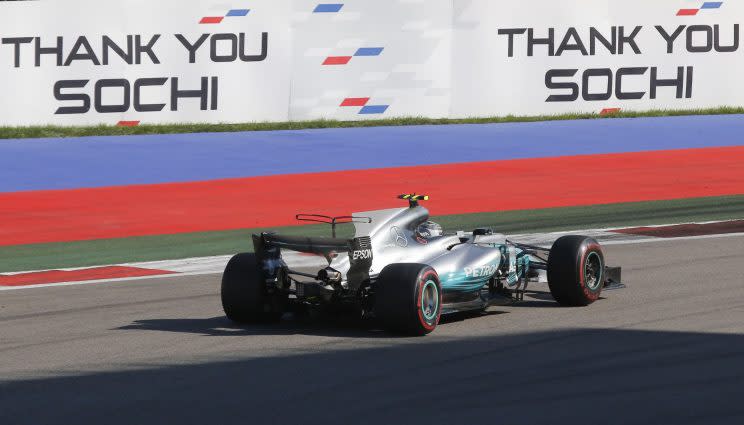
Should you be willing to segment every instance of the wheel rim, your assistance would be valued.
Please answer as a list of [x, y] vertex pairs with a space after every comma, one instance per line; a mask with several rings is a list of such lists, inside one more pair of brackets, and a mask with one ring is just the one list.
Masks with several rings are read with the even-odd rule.
[[587, 255], [584, 267], [584, 271], [585, 283], [588, 288], [593, 291], [597, 289], [601, 285], [603, 267], [601, 258], [599, 256], [596, 252], [591, 252]]
[[424, 285], [422, 293], [422, 298], [421, 307], [424, 318], [429, 321], [435, 318], [437, 314], [439, 303], [438, 289], [435, 281], [429, 279]]

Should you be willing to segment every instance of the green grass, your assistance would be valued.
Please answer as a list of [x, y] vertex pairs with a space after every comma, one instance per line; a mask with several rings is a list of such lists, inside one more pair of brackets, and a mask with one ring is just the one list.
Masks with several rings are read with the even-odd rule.
[[[711, 220], [744, 219], [744, 195], [667, 201], [660, 201], [519, 211], [442, 216], [433, 218], [449, 230], [470, 229], [478, 227], [491, 227], [500, 232], [509, 234], [670, 223]], [[4, 272], [69, 267], [77, 267], [140, 261], [147, 261], [230, 254], [252, 250], [251, 234], [268, 229], [246, 229], [239, 230], [111, 239], [101, 240], [0, 247], [0, 271]], [[300, 234], [310, 236], [329, 236], [329, 227], [321, 225], [275, 228], [282, 234]], [[351, 225], [346, 225], [339, 228], [339, 237], [350, 237], [353, 232]]]
[[44, 126], [16, 127], [0, 126], [0, 139], [11, 138], [79, 137], [84, 136], [125, 135], [188, 133], [207, 132], [225, 132], [309, 129], [324, 128], [359, 127], [422, 125], [467, 124], [551, 121], [556, 120], [603, 119], [671, 116], [744, 114], [744, 108], [734, 107], [719, 107], [710, 109], [684, 110], [624, 111], [619, 113], [602, 116], [598, 114], [570, 114], [531, 116], [513, 116], [455, 119], [434, 119], [417, 117], [356, 121], [319, 120], [311, 121], [271, 123], [266, 122], [233, 124], [197, 124], [141, 125], [136, 127], [98, 126], [76, 127]]

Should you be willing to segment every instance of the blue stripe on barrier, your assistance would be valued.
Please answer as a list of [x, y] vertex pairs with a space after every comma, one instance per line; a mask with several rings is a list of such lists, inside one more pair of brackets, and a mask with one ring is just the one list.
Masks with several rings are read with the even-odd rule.
[[367, 48], [360, 48], [355, 52], [354, 56], [377, 56], [381, 54], [384, 49], [385, 48], [379, 47], [369, 47]]
[[344, 4], [318, 4], [314, 10], [313, 9], [313, 13], [335, 13], [339, 12], [342, 8]]
[[359, 114], [382, 114], [388, 109], [389, 105], [367, 105], [362, 108], [359, 112]]
[[717, 9], [721, 7], [723, 3], [724, 2], [706, 2], [702, 5], [701, 9]]
[[234, 17], [247, 16], [250, 11], [250, 9], [233, 9], [228, 12], [226, 16], [229, 17]]

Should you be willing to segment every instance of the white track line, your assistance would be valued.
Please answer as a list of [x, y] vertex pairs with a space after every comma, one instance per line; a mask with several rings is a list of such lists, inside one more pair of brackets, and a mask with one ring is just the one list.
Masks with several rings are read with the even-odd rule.
[[[0, 286], [0, 291], [64, 286], [68, 286], [114, 282], [120, 282], [161, 278], [202, 275], [222, 273], [232, 255], [218, 256], [191, 258], [176, 260], [169, 260], [135, 263], [130, 263], [59, 269], [54, 270], [74, 271], [100, 267], [121, 266], [164, 271], [173, 273], [167, 273], [145, 276], [103, 279], [52, 283], [14, 286]], [[314, 266], [319, 264], [319, 257], [307, 256], [292, 252], [284, 252], [283, 257], [291, 262], [296, 267]], [[47, 270], [36, 271], [4, 273], [10, 275], [27, 273], [42, 272]], [[320, 259], [321, 264], [325, 264], [325, 260]]]
[[[33, 285], [0, 287], [0, 291], [94, 284], [186, 276], [193, 276], [222, 273], [227, 262], [232, 256], [228, 255], [170, 260], [135, 263], [115, 264], [115, 265], [168, 271], [176, 273], [145, 276], [55, 283]], [[556, 238], [568, 234], [580, 234], [596, 238], [603, 245], [625, 245], [672, 242], [733, 237], [743, 237], [744, 233], [733, 233], [666, 238], [658, 238], [636, 235], [629, 235], [611, 232], [610, 229], [594, 229], [590, 230], [567, 231], [536, 234], [511, 235], [507, 238], [519, 242], [549, 247]], [[318, 263], [318, 258], [311, 256], [306, 256], [291, 252], [287, 252], [282, 254], [294, 264], [299, 266]], [[92, 266], [83, 268], [57, 269], [58, 270], [76, 270], [102, 266]], [[15, 272], [8, 274], [26, 273], [30, 272]], [[672, 225], [643, 227], [663, 227]], [[704, 224], [702, 223], [684, 223], [688, 224]]]

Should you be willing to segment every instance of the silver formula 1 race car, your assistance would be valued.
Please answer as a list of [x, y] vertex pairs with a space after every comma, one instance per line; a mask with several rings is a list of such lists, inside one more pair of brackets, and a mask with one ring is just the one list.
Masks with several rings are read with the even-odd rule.
[[[237, 254], [227, 264], [222, 280], [221, 296], [224, 310], [228, 318], [239, 323], [276, 321], [286, 312], [299, 308], [321, 308], [325, 306], [342, 306], [377, 320], [388, 330], [423, 336], [434, 330], [442, 314], [483, 310], [492, 305], [522, 301], [529, 282], [547, 282], [554, 300], [565, 306], [585, 306], [597, 300], [604, 286], [620, 286], [620, 267], [606, 267], [602, 248], [594, 239], [582, 236], [563, 236], [556, 240], [550, 249], [513, 242], [485, 227], [468, 232], [445, 233], [439, 225], [429, 221], [429, 211], [419, 204], [427, 195], [399, 195], [409, 203], [408, 207], [367, 212], [341, 217], [301, 214], [296, 217], [300, 220], [328, 223], [332, 226], [332, 238], [284, 236], [268, 232], [253, 236], [254, 253]], [[352, 239], [336, 238], [336, 225], [340, 223], [353, 223], [356, 231]]]

